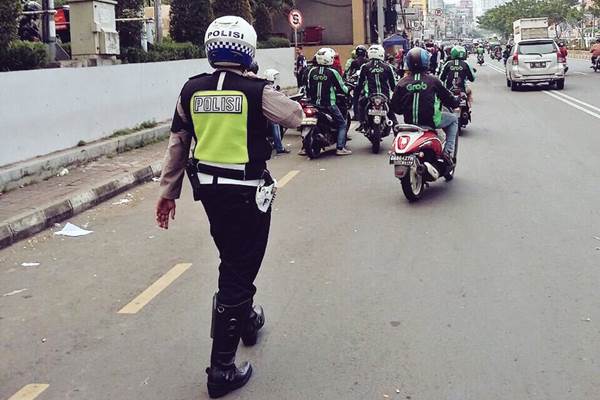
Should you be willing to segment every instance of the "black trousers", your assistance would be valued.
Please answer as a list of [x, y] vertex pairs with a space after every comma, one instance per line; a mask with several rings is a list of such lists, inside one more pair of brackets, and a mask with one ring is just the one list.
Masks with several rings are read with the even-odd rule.
[[271, 209], [266, 213], [262, 213], [257, 207], [255, 199], [256, 187], [224, 184], [202, 185], [201, 199], [210, 223], [210, 232], [218, 249], [221, 261], [219, 268], [219, 278], [218, 282], [219, 290], [217, 295], [219, 302], [229, 305], [235, 305], [252, 298], [256, 292], [256, 288], [253, 283], [259, 271], [266, 249], [270, 227]]

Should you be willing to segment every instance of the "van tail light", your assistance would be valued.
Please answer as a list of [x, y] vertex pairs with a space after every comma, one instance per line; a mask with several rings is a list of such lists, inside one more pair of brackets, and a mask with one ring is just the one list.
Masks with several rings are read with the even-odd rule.
[[518, 53], [515, 53], [512, 58], [512, 64], [514, 65], [518, 65]]

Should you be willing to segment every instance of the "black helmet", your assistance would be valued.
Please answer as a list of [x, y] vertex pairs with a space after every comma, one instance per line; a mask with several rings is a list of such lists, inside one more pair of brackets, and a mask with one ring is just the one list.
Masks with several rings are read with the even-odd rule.
[[429, 69], [430, 59], [430, 53], [422, 48], [418, 47], [415, 47], [409, 51], [406, 57], [406, 63], [410, 71], [415, 72], [421, 72], [425, 71]]
[[363, 45], [358, 45], [355, 50], [357, 58], [358, 57], [366, 57], [367, 55], [367, 48]]
[[257, 62], [255, 61], [253, 61], [248, 68], [247, 71], [251, 72], [255, 74], [257, 74], [259, 69], [259, 66]]

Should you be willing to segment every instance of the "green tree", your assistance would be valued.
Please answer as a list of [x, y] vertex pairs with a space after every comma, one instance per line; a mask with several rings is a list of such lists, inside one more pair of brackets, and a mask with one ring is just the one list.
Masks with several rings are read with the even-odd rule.
[[582, 19], [582, 13], [574, 6], [578, 4], [578, 0], [514, 0], [489, 10], [482, 16], [478, 18], [479, 27], [500, 33], [507, 38], [513, 32], [513, 21], [523, 18], [548, 17], [550, 24], [560, 24], [564, 22], [575, 22]]
[[271, 12], [265, 4], [259, 4], [256, 9], [254, 13], [255, 19], [255, 23], [254, 25], [257, 33], [258, 39], [262, 41], [268, 39], [270, 35], [273, 30], [273, 24]]
[[177, 42], [191, 42], [199, 46], [204, 45], [204, 36], [207, 28], [214, 18], [210, 0], [171, 0], [170, 21], [170, 34], [172, 39]]
[[[141, 34], [143, 25], [143, 21], [128, 21], [126, 22], [117, 22], [117, 29], [119, 33], [121, 47], [125, 48], [130, 47], [141, 47]], [[116, 9], [116, 14], [117, 18], [136, 18], [143, 17], [143, 8], [144, 0], [119, 0]]]
[[14, 39], [16, 39], [18, 27], [17, 19], [21, 10], [21, 4], [20, 0], [0, 0], [0, 52], [5, 52], [7, 49], [10, 42]]
[[213, 2], [213, 10], [215, 17], [219, 17], [229, 15], [238, 16], [243, 18], [251, 24], [253, 24], [254, 19], [253, 18], [252, 11], [249, 0], [218, 0]]

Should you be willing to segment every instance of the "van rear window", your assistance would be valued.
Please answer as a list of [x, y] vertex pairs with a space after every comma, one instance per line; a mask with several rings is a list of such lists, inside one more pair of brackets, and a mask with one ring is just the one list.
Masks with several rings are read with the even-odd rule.
[[518, 49], [518, 53], [523, 55], [532, 54], [547, 54], [556, 52], [556, 50], [554, 42], [533, 42], [531, 43], [527, 43], [519, 44]]

